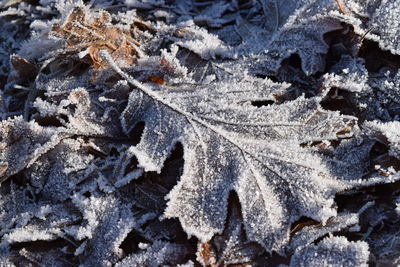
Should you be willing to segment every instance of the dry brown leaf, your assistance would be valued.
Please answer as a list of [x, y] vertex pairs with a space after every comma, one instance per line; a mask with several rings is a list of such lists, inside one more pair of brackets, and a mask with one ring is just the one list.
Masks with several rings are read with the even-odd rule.
[[38, 68], [32, 63], [28, 61], [28, 60], [17, 55], [12, 55], [10, 61], [10, 62], [13, 67], [18, 73], [20, 77], [31, 77], [35, 76], [38, 70]]
[[216, 266], [214, 262], [215, 260], [215, 254], [214, 250], [209, 242], [205, 242], [207, 243], [201, 243], [199, 246], [199, 256], [201, 260], [205, 267], [206, 266], [214, 267]]
[[97, 53], [101, 50], [105, 50], [117, 61], [121, 60], [130, 65], [134, 64], [136, 60], [140, 55], [139, 49], [140, 43], [133, 39], [130, 33], [122, 29], [111, 24], [111, 17], [109, 13], [105, 11], [101, 11], [95, 14], [94, 18], [89, 19], [86, 13], [87, 11], [82, 7], [75, 7], [62, 25], [54, 25], [52, 29], [53, 34], [65, 40], [67, 50], [76, 53], [81, 52], [86, 50], [86, 55], [82, 57], [82, 61], [91, 65], [97, 68], [102, 68], [108, 66]]
[[341, 12], [346, 15], [348, 15], [350, 13], [347, 9], [345, 5], [342, 1], [343, 0], [336, 0], [336, 2], [340, 11]]
[[149, 77], [149, 81], [150, 81], [157, 84], [162, 85], [166, 84], [165, 83], [165, 81], [161, 75], [153, 75], [155, 76], [151, 76]]

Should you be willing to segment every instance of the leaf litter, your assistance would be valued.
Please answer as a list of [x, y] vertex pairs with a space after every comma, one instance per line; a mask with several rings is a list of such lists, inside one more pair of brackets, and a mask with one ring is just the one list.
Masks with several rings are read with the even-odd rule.
[[[395, 240], [385, 241], [389, 235], [399, 236], [392, 223], [398, 221], [399, 140], [396, 128], [399, 118], [399, 73], [395, 65], [381, 61], [379, 67], [371, 68], [372, 57], [366, 57], [365, 49], [378, 46], [389, 60], [399, 54], [397, 33], [399, 5], [394, 1], [309, 1], [221, 1], [205, 1], [100, 1], [88, 3], [64, 1], [18, 1], [2, 4], [0, 14], [3, 44], [0, 49], [2, 88], [0, 92], [0, 124], [1, 264], [19, 264], [103, 266], [113, 265], [124, 266], [194, 265], [213, 266], [241, 265], [348, 266], [395, 263], [399, 261]], [[387, 196], [378, 189], [387, 185], [393, 188]], [[378, 45], [363, 46], [363, 41]]]

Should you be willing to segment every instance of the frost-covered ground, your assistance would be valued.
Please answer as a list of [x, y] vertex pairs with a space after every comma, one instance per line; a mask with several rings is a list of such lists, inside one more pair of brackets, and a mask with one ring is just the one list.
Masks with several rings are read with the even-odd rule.
[[397, 266], [400, 262], [400, 2], [396, 0], [124, 0], [95, 0], [84, 2], [69, 0], [1, 0], [0, 9], [0, 266], [246, 266]]

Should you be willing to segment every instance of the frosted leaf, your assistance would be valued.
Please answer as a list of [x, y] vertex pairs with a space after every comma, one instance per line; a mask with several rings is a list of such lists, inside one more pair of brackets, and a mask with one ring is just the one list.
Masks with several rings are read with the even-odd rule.
[[76, 206], [82, 211], [83, 217], [87, 222], [87, 226], [82, 226], [71, 232], [78, 240], [89, 238], [85, 248], [87, 252], [83, 266], [92, 266], [97, 265], [101, 266], [113, 264], [122, 256], [122, 251], [119, 247], [121, 243], [135, 225], [129, 204], [121, 204], [116, 197], [111, 195], [104, 197], [94, 197], [86, 198], [79, 195], [75, 195], [73, 201]]
[[17, 117], [14, 119], [3, 120], [0, 124], [1, 137], [0, 142], [0, 165], [2, 170], [1, 173], [0, 181], [4, 181], [8, 177], [18, 172], [27, 167], [37, 160], [42, 155], [47, 152], [59, 143], [63, 136], [68, 136], [65, 132], [62, 135], [62, 130], [51, 128], [44, 128], [33, 122], [26, 122], [21, 117]]
[[164, 0], [125, 0], [125, 4], [130, 7], [145, 9], [148, 9], [153, 8], [156, 6], [163, 6], [165, 2]]
[[290, 244], [288, 250], [292, 252], [301, 248], [307, 247], [318, 239], [330, 233], [341, 231], [352, 226], [357, 225], [358, 221], [358, 214], [348, 214], [339, 214], [335, 217], [329, 219], [325, 225], [308, 226], [303, 228], [292, 236]]
[[115, 182], [114, 184], [116, 187], [120, 187], [128, 183], [132, 180], [137, 178], [143, 174], [143, 170], [140, 168], [136, 168], [128, 172], [127, 170], [131, 167], [132, 163], [132, 158], [133, 160], [134, 154], [129, 150], [124, 153], [121, 156], [115, 164], [114, 172], [113, 173], [112, 177]]
[[254, 53], [257, 51], [263, 51], [266, 45], [270, 42], [273, 35], [279, 31], [286, 22], [289, 16], [295, 12], [297, 7], [302, 5], [301, 1], [285, 1], [264, 0], [256, 2], [246, 17], [238, 16], [236, 20], [235, 30], [240, 37], [242, 42], [240, 46], [236, 49], [239, 51], [246, 54], [249, 52]]
[[400, 6], [398, 0], [385, 0], [381, 1], [367, 0], [368, 1], [360, 0], [341, 0], [341, 11], [339, 7], [337, 12], [331, 12], [331, 15], [353, 26], [356, 33], [370, 40], [377, 42], [382, 50], [386, 50], [396, 55], [400, 55], [399, 38], [399, 28], [400, 22], [399, 18], [400, 10]]
[[380, 6], [375, 11], [371, 19], [369, 26], [373, 28], [373, 33], [377, 33], [379, 39], [378, 40], [380, 47], [384, 50], [389, 50], [393, 54], [400, 55], [400, 4], [397, 0], [382, 0]]
[[[373, 206], [366, 209], [360, 219], [361, 232], [359, 234], [361, 238], [369, 244], [372, 262], [376, 262], [376, 264], [384, 266], [387, 265], [397, 266], [400, 261], [399, 252], [400, 244], [398, 224], [400, 223], [400, 217], [395, 208], [396, 199], [398, 194], [397, 184], [393, 184], [383, 187], [386, 189], [381, 194], [387, 199], [392, 201], [384, 203], [377, 201]], [[363, 201], [371, 197], [371, 194], [364, 194]]]
[[72, 90], [68, 97], [69, 103], [78, 106], [73, 114], [69, 114], [68, 118], [69, 120], [69, 128], [73, 129], [75, 133], [76, 132], [80, 132], [84, 133], [86, 132], [90, 132], [94, 135], [99, 135], [107, 131], [101, 125], [95, 113], [91, 108], [93, 104], [89, 96], [89, 93], [83, 88], [77, 88]]
[[[47, 52], [46, 49], [55, 47], [54, 42], [43, 42], [39, 43], [31, 42], [32, 39], [36, 39], [33, 36], [47, 33], [51, 24], [52, 19], [58, 14], [55, 7], [56, 0], [29, 2], [20, 1], [2, 1], [0, 5], [0, 41], [2, 44], [0, 47], [0, 75], [4, 74], [3, 71], [9, 72], [9, 55], [13, 54], [23, 47], [26, 58], [31, 59], [30, 55], [37, 55], [40, 53]], [[8, 62], [3, 62], [3, 60]]]
[[[352, 118], [322, 110], [319, 106], [319, 98], [306, 99], [301, 97], [291, 102], [258, 108], [251, 105], [247, 101], [266, 98], [269, 90], [280, 85], [266, 80], [265, 88], [253, 86], [252, 81], [234, 81], [193, 89], [189, 87], [177, 89], [140, 84], [121, 71], [114, 63], [110, 65], [133, 86], [138, 88], [131, 92], [127, 107], [121, 117], [124, 129], [127, 133], [140, 121], [144, 121], [146, 125], [140, 143], [133, 149], [140, 166], [147, 171], [160, 171], [166, 158], [175, 144], [179, 142], [183, 145], [185, 166], [180, 182], [168, 195], [169, 200], [165, 215], [169, 217], [178, 217], [187, 234], [193, 234], [204, 242], [209, 240], [214, 234], [222, 232], [226, 215], [226, 206], [228, 194], [232, 190], [236, 191], [243, 209], [243, 217], [245, 228], [250, 240], [257, 241], [269, 250], [279, 250], [287, 243], [290, 224], [303, 215], [323, 221], [336, 213], [331, 207], [334, 193], [349, 187], [348, 181], [332, 178], [322, 160], [315, 155], [299, 148], [301, 142], [336, 138], [337, 131], [353, 124]], [[105, 57], [112, 61], [105, 52]]]
[[189, 252], [188, 248], [182, 245], [167, 242], [163, 241], [156, 241], [152, 244], [142, 244], [142, 249], [139, 253], [132, 254], [116, 264], [117, 267], [140, 266], [175, 266], [180, 263], [182, 263], [182, 259], [184, 259]]
[[[241, 44], [238, 48], [236, 48], [238, 52], [242, 53], [246, 53], [249, 51], [261, 51], [265, 48], [265, 44], [268, 42], [271, 37], [267, 30], [260, 26], [252, 24], [248, 21], [241, 17], [236, 18], [235, 31], [239, 35]], [[232, 38], [231, 36], [228, 37]]]
[[44, 243], [45, 248], [47, 244], [48, 250], [46, 251], [35, 251], [34, 245], [28, 249], [24, 248], [20, 250], [17, 257], [18, 260], [14, 260], [14, 263], [18, 266], [28, 266], [36, 264], [46, 266], [70, 266], [74, 264], [70, 260], [70, 256], [66, 249], [61, 248], [61, 249], [57, 247], [57, 241], [52, 241], [55, 243], [48, 242], [48, 244]]
[[261, 0], [260, 3], [262, 8], [264, 19], [265, 29], [272, 33], [273, 33], [286, 23], [287, 19], [300, 7], [305, 3], [311, 1], [298, 1], [292, 0], [281, 2], [283, 1], [267, 0]]
[[194, 20], [197, 24], [202, 25], [206, 24], [210, 27], [219, 27], [232, 21], [235, 19], [235, 16], [223, 16], [225, 12], [226, 13], [230, 11], [229, 10], [233, 9], [234, 4], [224, 0], [225, 1], [212, 1], [213, 3], [208, 8], [204, 9], [200, 12], [194, 17]]
[[330, 161], [332, 172], [339, 177], [353, 177], [355, 180], [358, 177], [363, 177], [369, 172], [370, 160], [370, 153], [375, 141], [365, 137], [358, 133], [353, 139], [349, 140], [343, 140], [340, 145], [328, 154], [332, 157], [332, 161]]
[[[313, 74], [318, 71], [323, 71], [325, 66], [324, 54], [328, 53], [328, 46], [323, 39], [323, 35], [328, 32], [334, 31], [342, 28], [338, 20], [334, 19], [328, 15], [328, 11], [336, 8], [334, 1], [322, 1], [318, 2], [308, 1], [303, 1], [298, 4], [297, 8], [282, 26], [278, 27], [270, 39], [265, 45], [263, 54], [254, 57], [258, 60], [257, 64], [259, 69], [275, 72], [279, 69], [282, 61], [294, 54], [300, 55], [302, 70], [308, 75]], [[261, 51], [248, 50], [252, 53], [258, 53]], [[288, 7], [291, 7], [291, 0]], [[256, 44], [256, 49], [260, 46]]]
[[[34, 114], [38, 117], [54, 117], [73, 133], [77, 134], [93, 136], [99, 136], [115, 138], [120, 137], [121, 133], [120, 125], [111, 123], [113, 121], [118, 119], [117, 106], [113, 102], [121, 101], [127, 95], [118, 91], [103, 92], [105, 94], [90, 94], [84, 87], [75, 87], [76, 82], [65, 80], [58, 86], [55, 84], [60, 82], [57, 79], [48, 81], [43, 87], [45, 86], [48, 96], [45, 102], [37, 98], [34, 104], [40, 114]], [[85, 72], [81, 80], [90, 79], [90, 75]], [[106, 101], [101, 101], [103, 97], [111, 95], [113, 96]], [[59, 96], [63, 97], [61, 101]]]
[[332, 67], [331, 72], [334, 73], [325, 74], [323, 77], [323, 86], [326, 88], [330, 88], [335, 87], [344, 90], [352, 92], [360, 92], [364, 90], [368, 87], [368, 73], [363, 63], [363, 60], [351, 58], [350, 56], [343, 56], [339, 62]]
[[397, 73], [393, 73], [386, 71], [381, 70], [381, 72], [372, 76], [369, 83], [371, 88], [374, 89], [367, 95], [368, 99], [367, 102], [371, 110], [368, 119], [371, 120], [380, 119], [378, 120], [386, 121], [399, 120], [400, 118], [398, 111], [400, 107], [400, 71], [397, 70]]
[[[398, 2], [393, 0], [299, 0], [206, 1], [156, 0], [91, 1], [86, 5], [81, 1], [42, 0], [38, 1], [4, 0], [0, 7], [0, 265], [43, 266], [171, 265], [176, 266], [247, 264], [275, 261], [275, 252], [293, 257], [292, 264], [321, 265], [333, 259], [332, 265], [365, 264], [368, 252], [362, 242], [351, 243], [342, 238], [321, 238], [338, 232], [362, 238], [371, 245], [371, 264], [391, 265], [399, 262], [398, 216], [399, 142], [397, 131], [400, 103], [400, 74], [388, 52], [377, 51], [389, 57], [378, 60], [382, 66], [371, 66], [374, 58], [361, 49], [357, 59], [355, 50], [377, 44], [383, 49], [398, 55]], [[232, 194], [237, 195], [241, 208], [229, 206]], [[364, 203], [362, 215], [352, 213], [360, 201]], [[121, 71], [120, 67], [141, 83], [137, 82]], [[111, 57], [102, 55], [99, 50], [106, 50]], [[297, 66], [297, 54], [301, 58], [301, 68]]]
[[[377, 120], [385, 122], [399, 119], [400, 97], [400, 90], [398, 90], [400, 83], [400, 72], [396, 71], [389, 71], [383, 69], [377, 73], [366, 72], [364, 65], [361, 60], [351, 60], [347, 57], [343, 57], [339, 64], [333, 66], [334, 74], [330, 73], [323, 76], [324, 80], [322, 81], [329, 91], [330, 88], [332, 93], [327, 95], [326, 100], [330, 98], [333, 102], [338, 101], [335, 109], [339, 108], [346, 114], [352, 114], [356, 115], [363, 120]], [[347, 72], [345, 65], [346, 61], [349, 70], [349, 74], [343, 73], [343, 69]], [[353, 73], [350, 69], [356, 72]]]
[[217, 36], [210, 33], [206, 30], [197, 26], [193, 25], [189, 21], [184, 25], [183, 39], [179, 38], [173, 38], [175, 44], [188, 49], [194, 52], [204, 59], [210, 59], [214, 58], [218, 55], [222, 55], [228, 52], [228, 48]]
[[369, 254], [368, 244], [362, 241], [353, 242], [349, 241], [344, 237], [330, 237], [324, 239], [316, 245], [311, 245], [302, 249], [297, 250], [291, 259], [290, 266], [297, 267], [316, 266], [320, 267], [337, 266], [360, 266], [367, 267], [367, 265]]
[[[52, 240], [56, 238], [57, 236], [61, 234], [61, 233], [60, 229], [45, 229], [41, 230], [31, 226], [25, 226], [27, 227], [19, 228], [15, 229], [14, 231], [3, 236], [2, 242], [9, 243], [26, 242], [30, 241], [43, 240]], [[0, 246], [5, 246], [2, 244], [0, 244]]]
[[[328, 32], [336, 30], [341, 28], [340, 24], [335, 19], [319, 17], [317, 17], [308, 21], [302, 21], [298, 24], [288, 25], [284, 29], [281, 34], [275, 35], [270, 45], [266, 47], [269, 49], [266, 58], [262, 60], [267, 64], [266, 66], [269, 70], [276, 71], [279, 67], [282, 60], [287, 58], [293, 54], [299, 54], [302, 61], [301, 63], [302, 69], [308, 76], [322, 70], [325, 68], [325, 60], [324, 56], [328, 51], [328, 47], [323, 39], [323, 35]], [[282, 46], [286, 48], [284, 53], [280, 54], [282, 50]], [[293, 37], [288, 39], [288, 35]]]
[[[1, 201], [0, 220], [1, 218], [1, 246], [7, 246], [14, 243], [33, 241], [37, 238], [41, 240], [52, 239], [56, 238], [62, 231], [64, 225], [75, 221], [80, 218], [69, 205], [54, 204], [50, 206], [49, 204], [42, 201], [35, 203], [33, 198], [26, 195], [32, 195], [33, 190], [17, 190], [11, 185], [11, 192], [7, 195], [3, 195]], [[39, 232], [44, 235], [39, 234], [37, 235], [29, 234], [28, 233]], [[53, 229], [50, 231], [46, 230]]]
[[56, 204], [50, 205], [42, 202], [34, 203], [31, 198], [30, 201], [24, 200], [21, 196], [18, 191], [14, 191], [7, 197], [13, 201], [2, 202], [3, 208], [0, 215], [2, 222], [1, 241], [0, 246], [4, 248], [14, 244], [26, 242], [33, 242], [39, 240], [52, 240], [64, 236], [63, 230], [66, 225], [76, 223], [80, 218], [78, 215], [70, 205], [60, 204]]
[[125, 3], [129, 6], [148, 11], [158, 18], [165, 18], [170, 21], [175, 21], [182, 22], [192, 20], [198, 25], [216, 28], [222, 27], [230, 22], [234, 21], [236, 14], [232, 11], [237, 11], [238, 5], [234, 2], [225, 0], [207, 1], [200, 1], [196, 0], [192, 1], [168, 1], [166, 4], [164, 0], [155, 0], [151, 1], [143, 0], [125, 0]]
[[89, 165], [93, 159], [93, 156], [89, 154], [79, 141], [71, 139], [63, 139], [58, 145], [41, 157], [28, 168], [24, 173], [25, 176], [43, 197], [55, 201], [63, 201], [69, 198], [74, 189], [74, 184], [81, 182], [80, 171], [85, 170]]
[[[10, 11], [15, 14], [9, 14], [2, 5], [0, 8], [0, 44], [1, 42], [0, 51], [0, 77], [5, 78], [8, 74], [10, 70], [10, 66], [9, 61], [10, 55], [16, 52], [20, 48], [21, 44], [28, 36], [28, 32], [22, 30], [24, 26], [23, 20], [29, 20], [30, 16], [25, 13], [27, 12], [19, 12], [14, 9], [14, 12]], [[12, 21], [13, 20], [9, 18], [13, 16], [21, 16], [22, 18], [20, 21], [16, 22], [16, 20]], [[0, 87], [4, 86], [0, 82]], [[2, 1], [1, 4], [5, 2], [6, 1]]]
[[[373, 122], [368, 122], [364, 125], [367, 129], [367, 131], [373, 134], [377, 135], [377, 137], [389, 147], [389, 155], [396, 157], [400, 160], [400, 136], [399, 132], [400, 122], [396, 121], [381, 123], [377, 121], [371, 121]], [[380, 138], [380, 135], [383, 135], [385, 139]]]

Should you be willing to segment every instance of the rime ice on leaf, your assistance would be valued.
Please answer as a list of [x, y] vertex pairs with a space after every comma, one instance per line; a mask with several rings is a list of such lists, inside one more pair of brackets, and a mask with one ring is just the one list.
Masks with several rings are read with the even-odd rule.
[[69, 198], [72, 193], [75, 189], [74, 186], [82, 181], [81, 175], [80, 171], [85, 170], [90, 164], [93, 158], [83, 146], [80, 141], [72, 139], [63, 139], [59, 144], [42, 156], [36, 161], [24, 172], [25, 176], [41, 195], [43, 198], [51, 200], [55, 202], [60, 201], [64, 201]]
[[[338, 101], [341, 99], [348, 103], [348, 107], [341, 107], [341, 110], [348, 109], [347, 114], [362, 114], [359, 116], [365, 120], [391, 121], [399, 119], [400, 99], [400, 72], [396, 70], [392, 71], [385, 69], [381, 69], [378, 73], [368, 72], [362, 59], [358, 58], [353, 59], [348, 56], [343, 56], [339, 62], [332, 67], [332, 73], [328, 73], [323, 76], [323, 86], [327, 89], [339, 90]], [[339, 93], [344, 91], [347, 91], [345, 95]]]
[[[11, 182], [11, 189], [8, 195], [3, 194], [0, 201], [0, 229], [1, 240], [0, 244], [1, 250], [0, 254], [2, 259], [9, 258], [15, 265], [17, 262], [14, 254], [22, 254], [27, 246], [35, 248], [41, 247], [48, 241], [57, 239], [61, 240], [64, 236], [64, 230], [70, 225], [78, 222], [81, 220], [79, 215], [69, 203], [51, 203], [45, 200], [38, 200], [33, 198], [34, 190], [28, 187], [23, 189], [15, 189]], [[44, 263], [49, 262], [46, 256], [54, 255], [50, 248], [44, 253], [43, 257], [38, 257], [36, 262]], [[10, 255], [3, 255], [4, 252], [14, 244], [18, 248], [9, 251]], [[31, 254], [38, 256], [39, 250]], [[4, 184], [2, 184], [2, 193], [4, 192]], [[18, 249], [19, 244], [27, 244], [22, 246]]]
[[70, 232], [76, 239], [81, 240], [88, 237], [88, 242], [85, 249], [88, 253], [84, 263], [85, 266], [104, 266], [114, 263], [121, 257], [122, 251], [119, 247], [122, 241], [135, 225], [129, 204], [122, 204], [115, 196], [111, 195], [103, 197], [94, 197], [86, 198], [80, 195], [75, 195], [73, 201], [76, 206], [80, 209], [83, 215], [83, 219], [87, 222], [86, 226], [76, 227], [72, 227]]
[[297, 249], [307, 247], [318, 239], [324, 236], [329, 233], [341, 231], [349, 227], [357, 224], [359, 220], [357, 214], [349, 214], [338, 214], [337, 216], [330, 219], [328, 221], [325, 225], [308, 226], [303, 228], [292, 236], [290, 244], [288, 249], [293, 252]]
[[396, 74], [388, 71], [381, 70], [379, 73], [372, 75], [369, 83], [372, 90], [366, 95], [367, 101], [363, 100], [368, 104], [370, 110], [368, 116], [368, 120], [377, 120], [386, 121], [399, 120], [400, 116], [398, 111], [400, 108], [400, 72], [398, 69]]
[[156, 241], [152, 244], [138, 244], [143, 249], [140, 252], [130, 255], [121, 261], [116, 264], [116, 267], [141, 266], [175, 266], [180, 263], [182, 263], [182, 260], [187, 256], [190, 251], [183, 245], [176, 244], [163, 241]]
[[[293, 54], [299, 54], [302, 61], [301, 63], [302, 69], [307, 75], [310, 75], [323, 70], [325, 66], [325, 60], [324, 56], [328, 51], [328, 47], [323, 39], [323, 35], [328, 32], [336, 30], [341, 28], [340, 24], [336, 21], [330, 18], [322, 18], [318, 17], [301, 23], [288, 26], [281, 34], [275, 36], [269, 48], [266, 58], [262, 60], [267, 64], [267, 68], [274, 71], [278, 69], [282, 61]], [[286, 48], [284, 53], [282, 55], [282, 47]], [[288, 39], [287, 35], [292, 35], [293, 37]]]
[[47, 152], [59, 143], [63, 135], [66, 136], [66, 133], [62, 134], [62, 130], [51, 128], [44, 128], [33, 122], [26, 122], [20, 117], [16, 117], [18, 118], [5, 120], [0, 123], [0, 181], [2, 181], [8, 177], [20, 171], [34, 162], [42, 155]]
[[368, 73], [363, 63], [364, 63], [362, 59], [357, 58], [357, 59], [352, 58], [349, 56], [343, 56], [339, 62], [332, 67], [331, 72], [334, 73], [325, 74], [323, 77], [323, 86], [327, 88], [335, 87], [344, 90], [352, 92], [361, 92], [368, 87]]
[[[10, 177], [0, 186], [0, 264], [59, 266], [63, 264], [90, 266], [113, 265], [177, 265], [195, 257], [194, 249], [179, 225], [180, 220], [185, 231], [201, 239], [200, 243], [214, 246], [217, 261], [224, 264], [250, 262], [257, 254], [258, 242], [268, 251], [295, 253], [292, 264], [304, 262], [303, 257], [308, 257], [314, 265], [320, 265], [334, 257], [335, 263], [350, 258], [349, 263], [365, 263], [362, 243], [351, 243], [341, 238], [327, 239], [316, 245], [311, 245], [324, 235], [337, 231], [346, 231], [357, 222], [356, 214], [336, 213], [333, 197], [335, 193], [356, 185], [374, 184], [399, 179], [399, 174], [357, 181], [368, 173], [375, 159], [382, 160], [382, 152], [397, 160], [399, 154], [397, 129], [400, 76], [382, 69], [378, 74], [365, 67], [363, 60], [345, 56], [323, 76], [322, 87], [346, 93], [360, 120], [322, 109], [320, 105], [330, 94], [314, 98], [320, 85], [319, 74], [308, 76], [324, 69], [329, 40], [325, 34], [342, 27], [339, 20], [352, 24], [359, 37], [373, 26], [365, 38], [379, 42], [381, 48], [398, 54], [398, 7], [395, 0], [370, 1], [342, 0], [348, 13], [340, 11], [334, 0], [183, 1], [177, 0], [126, 0], [126, 4], [139, 9], [147, 23], [138, 20], [136, 12], [109, 0], [91, 1], [94, 13], [80, 1], [43, 0], [39, 1], [10, 0], [0, 3], [0, 87], [8, 78], [6, 87], [0, 91], [0, 179]], [[394, 208], [390, 207], [392, 213], [371, 213], [372, 222], [364, 236], [375, 247], [374, 256], [393, 252], [388, 259], [395, 262], [398, 245], [395, 226], [377, 239], [373, 229], [378, 223], [387, 228], [388, 220], [397, 225]], [[181, 172], [182, 158], [177, 164], [163, 163], [177, 142], [182, 144], [184, 151], [183, 174], [178, 184], [170, 191]], [[243, 215], [228, 216], [227, 200], [231, 190], [237, 192]], [[126, 256], [121, 240], [132, 241], [128, 232], [144, 241], [134, 253]], [[291, 233], [291, 227], [303, 215], [320, 223]], [[293, 83], [279, 83], [247, 76], [253, 66], [274, 79]], [[53, 244], [48, 240], [61, 241], [62, 246], [44, 251], [29, 250], [26, 242], [37, 248], [39, 243]], [[22, 111], [27, 93], [34, 106], [25, 105], [30, 123], [19, 118], [3, 120]], [[9, 54], [22, 45], [19, 56], [13, 75], [8, 73]], [[142, 121], [146, 122], [141, 142], [134, 147], [135, 125]], [[136, 79], [155, 83], [148, 86], [137, 83], [119, 70], [117, 66], [131, 65], [128, 70]], [[107, 67], [109, 62], [130, 84], [109, 70], [97, 71], [92, 67]], [[286, 58], [299, 54], [304, 73]], [[99, 50], [106, 50], [111, 56], [104, 62]], [[328, 37], [349, 37], [343, 30]], [[163, 212], [165, 217], [175, 217], [179, 219], [159, 220]], [[28, 35], [30, 29], [32, 41], [22, 42]], [[153, 79], [152, 74], [162, 74], [162, 79]], [[65, 258], [72, 259], [73, 263], [60, 263]], [[165, 173], [169, 168], [177, 170], [170, 175]], [[141, 57], [139, 46], [148, 56]], [[344, 135], [350, 140], [336, 140]], [[297, 92], [306, 92], [307, 99]], [[134, 180], [143, 173], [145, 178]], [[49, 27], [58, 21], [60, 26]], [[162, 171], [159, 175], [148, 171]]]
[[400, 21], [399, 17], [400, 13], [400, 3], [396, 0], [384, 0], [380, 1], [370, 0], [341, 0], [341, 8], [337, 7], [337, 13], [341, 12], [341, 14], [339, 15], [332, 13], [333, 16], [345, 22], [354, 26], [355, 32], [361, 36], [365, 35], [364, 38], [378, 42], [379, 46], [382, 50], [386, 50], [395, 55], [400, 55], [400, 41], [399, 37]]
[[329, 164], [331, 164], [330, 168], [333, 174], [339, 177], [344, 177], [356, 179], [363, 177], [369, 172], [371, 150], [376, 140], [372, 140], [362, 135], [361, 135], [360, 131], [356, 131], [355, 135], [351, 139], [347, 140], [342, 140], [339, 146], [334, 149], [333, 148], [322, 151], [326, 154], [330, 156]]
[[373, 15], [369, 24], [369, 27], [372, 27], [373, 33], [377, 33], [378, 37], [378, 41], [380, 46], [383, 50], [389, 50], [393, 54], [400, 55], [400, 5], [399, 1], [395, 0], [383, 0], [380, 5], [375, 11]]
[[290, 263], [290, 266], [295, 267], [301, 267], [316, 266], [320, 267], [337, 266], [349, 266], [360, 267], [358, 266], [366, 267], [368, 266], [367, 261], [368, 261], [369, 253], [368, 244], [362, 241], [353, 242], [349, 241], [344, 237], [329, 237], [331, 238], [326, 238], [316, 245], [312, 245], [298, 250], [293, 256]]
[[270, 92], [281, 85], [266, 80], [262, 86], [254, 87], [254, 80], [234, 80], [199, 88], [186, 87], [177, 89], [142, 85], [121, 71], [112, 61], [109, 55], [103, 54], [111, 62], [111, 66], [133, 86], [137, 87], [131, 92], [127, 106], [121, 117], [124, 129], [127, 133], [140, 121], [144, 121], [146, 125], [140, 142], [133, 150], [138, 159], [139, 165], [147, 171], [160, 171], [166, 158], [175, 144], [179, 142], [183, 144], [185, 165], [180, 182], [168, 195], [169, 201], [165, 214], [168, 217], [178, 217], [187, 234], [194, 234], [204, 242], [209, 240], [214, 234], [223, 232], [228, 194], [232, 190], [236, 191], [242, 206], [244, 223], [249, 239], [257, 241], [269, 250], [279, 250], [287, 243], [290, 224], [302, 216], [306, 216], [323, 221], [336, 213], [332, 206], [334, 193], [348, 187], [347, 181], [340, 181], [331, 176], [320, 158], [300, 148], [302, 142], [337, 138], [336, 132], [353, 124], [352, 118], [322, 110], [319, 104], [320, 98], [306, 99], [302, 97], [284, 104], [257, 108], [248, 102], [268, 98]]
[[174, 38], [176, 44], [182, 47], [184, 47], [196, 53], [202, 58], [207, 60], [213, 58], [217, 55], [225, 54], [228, 49], [220, 39], [216, 36], [210, 33], [204, 29], [196, 26], [188, 22], [182, 30], [180, 35], [185, 38]]
[[[367, 131], [381, 139], [380, 141], [384, 143], [389, 147], [389, 155], [400, 159], [400, 136], [399, 132], [400, 126], [400, 121], [395, 121], [383, 123], [380, 123], [376, 121], [372, 122], [368, 122], [365, 124]], [[385, 138], [383, 140], [381, 135]]]
[[[328, 46], [324, 40], [323, 35], [328, 32], [334, 31], [342, 28], [338, 20], [329, 17], [327, 12], [335, 7], [333, 1], [324, 1], [320, 2], [308, 1], [301, 1], [292, 15], [288, 17], [285, 23], [279, 27], [279, 21], [275, 29], [276, 31], [264, 46], [264, 53], [255, 57], [261, 62], [257, 64], [259, 68], [274, 72], [278, 70], [283, 60], [289, 57], [293, 54], [297, 54], [300, 56], [302, 69], [307, 75], [313, 74], [318, 71], [322, 71], [325, 66], [325, 60], [324, 56], [328, 51]], [[249, 48], [249, 53], [258, 53], [261, 51], [254, 51]], [[259, 49], [261, 45], [255, 45]], [[292, 4], [290, 0], [289, 8]], [[267, 20], [272, 18], [266, 17]]]
[[256, 51], [262, 51], [266, 48], [266, 44], [269, 44], [273, 35], [280, 31], [287, 20], [296, 10], [296, 7], [304, 4], [293, 0], [287, 1], [260, 0], [254, 3], [252, 7], [248, 12], [247, 16], [237, 16], [236, 21], [235, 30], [240, 37], [242, 42], [240, 46], [237, 48], [240, 52], [245, 53], [247, 52], [256, 53]]

